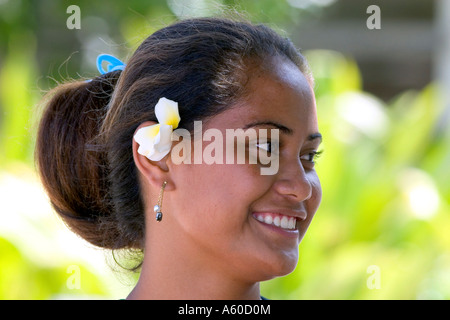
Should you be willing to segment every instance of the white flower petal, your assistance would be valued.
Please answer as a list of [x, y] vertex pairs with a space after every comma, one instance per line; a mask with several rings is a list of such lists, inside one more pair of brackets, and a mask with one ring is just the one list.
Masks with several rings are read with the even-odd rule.
[[155, 124], [155, 125], [144, 127], [139, 129], [136, 133], [134, 137], [135, 141], [139, 144], [138, 153], [145, 156], [150, 160], [154, 161], [158, 161], [165, 157], [171, 150], [172, 142], [171, 135], [172, 137], [172, 126], [166, 125]]
[[173, 129], [177, 128], [180, 121], [180, 118], [178, 108], [178, 103], [163, 97], [159, 99], [159, 100], [155, 107], [155, 114], [160, 124], [171, 125]]
[[145, 156], [152, 161], [158, 161], [165, 157], [170, 152], [172, 145], [172, 137], [173, 129], [177, 128], [180, 121], [180, 118], [178, 110], [178, 103], [163, 97], [159, 99], [158, 103], [155, 107], [155, 114], [159, 123], [154, 125], [141, 128], [137, 131], [134, 137], [135, 141], [139, 144], [138, 153]]
[[165, 152], [160, 152], [155, 149], [153, 149], [152, 152], [147, 155], [147, 158], [152, 161], [159, 161], [163, 159], [168, 153], [170, 150], [170, 149]]
[[171, 140], [172, 132], [172, 127], [173, 126], [161, 124], [163, 125], [160, 125], [159, 137], [158, 141], [155, 141], [155, 149], [160, 152], [165, 152], [171, 148], [172, 144], [172, 138]]
[[156, 142], [159, 141], [159, 135], [160, 127], [159, 123], [154, 125], [140, 128], [136, 133], [133, 139], [139, 144], [138, 153], [147, 157], [154, 153], [154, 147]]
[[134, 136], [134, 140], [139, 144], [138, 153], [142, 155], [146, 156], [151, 152], [152, 152], [154, 148], [155, 140], [157, 139], [160, 129], [160, 124], [156, 124], [154, 125], [140, 128], [136, 133]]

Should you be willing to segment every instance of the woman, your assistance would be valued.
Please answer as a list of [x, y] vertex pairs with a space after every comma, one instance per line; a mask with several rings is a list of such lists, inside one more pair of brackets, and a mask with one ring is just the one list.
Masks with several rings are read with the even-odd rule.
[[[289, 41], [265, 26], [218, 18], [201, 18], [181, 21], [157, 31], [144, 41], [126, 64], [91, 80], [65, 84], [54, 89], [42, 115], [37, 139], [36, 156], [42, 180], [55, 209], [73, 231], [97, 246], [112, 249], [137, 249], [143, 251], [140, 279], [128, 299], [260, 299], [259, 282], [293, 272], [298, 260], [298, 247], [320, 203], [322, 189], [313, 165], [321, 140], [318, 128], [312, 78], [304, 58]], [[277, 161], [271, 172], [263, 173], [262, 169], [271, 166], [266, 159]]]

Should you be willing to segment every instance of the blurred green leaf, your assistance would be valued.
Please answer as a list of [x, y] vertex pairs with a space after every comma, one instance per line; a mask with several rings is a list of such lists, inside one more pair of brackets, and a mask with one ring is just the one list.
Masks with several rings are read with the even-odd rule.
[[67, 267], [62, 266], [53, 268], [40, 266], [30, 260], [21, 254], [19, 250], [12, 243], [5, 239], [0, 237], [0, 280], [0, 299], [6, 299], [10, 300], [17, 299], [23, 300], [36, 299], [52, 299], [64, 297], [70, 297], [75, 298], [78, 296], [103, 296], [106, 294], [102, 285], [94, 274], [82, 266], [79, 267], [80, 277], [80, 284], [79, 288], [73, 288], [67, 285], [69, 278], [71, 274], [67, 272]]
[[0, 119], [0, 159], [3, 164], [11, 160], [18, 160], [31, 162], [31, 147], [32, 143], [29, 130], [31, 126], [30, 121], [33, 105], [37, 102], [37, 98], [34, 81], [36, 80], [36, 75], [34, 61], [34, 57], [36, 42], [34, 35], [28, 32], [23, 32], [10, 37], [9, 52], [3, 64], [0, 74], [0, 109], [2, 112]]

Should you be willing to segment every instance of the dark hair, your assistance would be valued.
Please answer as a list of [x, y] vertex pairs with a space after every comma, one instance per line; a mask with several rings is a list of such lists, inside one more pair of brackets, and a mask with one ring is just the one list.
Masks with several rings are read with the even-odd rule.
[[41, 178], [55, 210], [72, 230], [94, 245], [110, 249], [131, 248], [142, 249], [145, 230], [143, 202], [141, 198], [137, 169], [134, 164], [132, 150], [132, 137], [137, 127], [143, 122], [150, 120], [157, 121], [153, 107], [162, 96], [178, 102], [181, 119], [179, 127], [192, 130], [194, 121], [208, 118], [221, 112], [245, 95], [247, 76], [250, 66], [264, 66], [270, 56], [282, 56], [293, 62], [311, 80], [306, 61], [289, 39], [283, 37], [264, 25], [255, 25], [245, 21], [220, 18], [199, 18], [180, 21], [153, 33], [141, 44], [127, 63], [124, 71], [114, 71], [95, 78], [91, 82], [81, 81], [60, 85], [51, 91], [39, 124], [36, 148], [36, 159]]

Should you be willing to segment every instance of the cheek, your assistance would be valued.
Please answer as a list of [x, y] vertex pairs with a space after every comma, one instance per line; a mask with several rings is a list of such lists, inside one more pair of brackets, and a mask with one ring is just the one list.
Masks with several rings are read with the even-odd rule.
[[191, 226], [197, 230], [204, 228], [203, 233], [210, 231], [226, 234], [235, 233], [248, 218], [248, 211], [251, 205], [264, 191], [264, 178], [259, 173], [259, 167], [255, 165], [221, 164], [208, 165], [204, 164], [192, 164], [177, 168], [177, 186], [179, 190], [176, 202], [175, 212], [182, 212], [183, 224]]
[[312, 194], [311, 199], [309, 199], [310, 204], [312, 212], [316, 212], [320, 204], [322, 197], [322, 190], [320, 180], [316, 172], [314, 171], [313, 170], [312, 175], [312, 176], [309, 181], [310, 181], [312, 188]]

